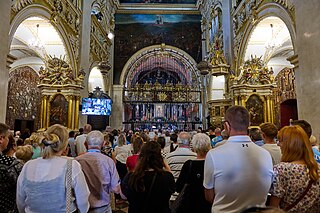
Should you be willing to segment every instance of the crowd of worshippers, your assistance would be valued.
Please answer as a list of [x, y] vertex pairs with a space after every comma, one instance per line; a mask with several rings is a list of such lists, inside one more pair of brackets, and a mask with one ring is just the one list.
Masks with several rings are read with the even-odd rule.
[[275, 212], [320, 213], [320, 155], [317, 138], [312, 135], [312, 129], [309, 123], [303, 120], [292, 121], [290, 126], [286, 126], [278, 130], [273, 123], [263, 123], [257, 128], [249, 128], [249, 112], [242, 106], [233, 106], [226, 111], [223, 130], [216, 128], [203, 131], [199, 128], [197, 132], [143, 131], [125, 131], [113, 130], [109, 127], [103, 132], [92, 130], [90, 125], [86, 124], [80, 132], [68, 131], [66, 127], [58, 124], [51, 126], [44, 132], [31, 134], [27, 131], [13, 135], [6, 124], [0, 123], [0, 212], [78, 212], [111, 213], [114, 208], [114, 203], [128, 202], [128, 213], [167, 213], [171, 212], [216, 213]]

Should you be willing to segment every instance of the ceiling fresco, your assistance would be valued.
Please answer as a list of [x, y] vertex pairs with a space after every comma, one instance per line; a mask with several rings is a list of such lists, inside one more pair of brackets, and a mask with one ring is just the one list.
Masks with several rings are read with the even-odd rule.
[[124, 3], [131, 3], [148, 4], [155, 4], [153, 3], [159, 4], [163, 4], [161, 3], [166, 4], [196, 4], [197, 0], [119, 0], [121, 4]]

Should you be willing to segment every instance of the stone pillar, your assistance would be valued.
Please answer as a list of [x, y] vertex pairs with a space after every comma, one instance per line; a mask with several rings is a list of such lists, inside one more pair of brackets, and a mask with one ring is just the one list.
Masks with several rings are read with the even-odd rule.
[[7, 103], [8, 85], [9, 72], [7, 66], [7, 55], [9, 54], [9, 50], [10, 44], [8, 43], [9, 39], [10, 20], [11, 8], [12, 1], [0, 1], [0, 24], [1, 28], [0, 33], [0, 42], [1, 44], [0, 51], [0, 101], [1, 105], [0, 110], [0, 122], [5, 122], [6, 118]]
[[231, 0], [223, 0], [222, 3], [222, 17], [223, 37], [224, 49], [223, 47], [225, 57], [228, 63], [232, 65], [233, 61], [233, 52], [232, 47], [233, 35], [232, 26], [231, 28], [232, 22], [232, 16], [229, 14], [231, 14], [232, 2]]
[[121, 85], [113, 85], [113, 94], [112, 101], [113, 99], [112, 112], [110, 118], [110, 126], [113, 128], [122, 129], [123, 124], [122, 126], [124, 112], [123, 101], [123, 86]]
[[295, 42], [299, 63], [298, 67], [295, 67], [296, 87], [298, 110], [298, 117], [307, 121], [312, 125], [313, 133], [319, 140], [320, 128], [320, 124], [319, 120], [320, 116], [320, 94], [316, 92], [320, 90], [319, 54], [320, 44], [319, 38], [320, 36], [320, 18], [319, 14], [320, 8], [320, 1], [316, 0], [303, 1], [299, 0], [294, 0], [296, 19], [296, 26], [297, 38]]
[[[84, 87], [81, 92], [81, 97], [88, 97], [88, 81], [90, 69], [89, 54], [90, 56], [90, 43], [91, 21], [91, 2], [93, 1], [82, 0], [82, 20], [80, 39], [79, 64], [79, 68], [83, 68], [86, 73], [86, 75], [84, 81]], [[87, 122], [87, 116], [83, 115], [78, 111], [79, 112], [74, 112], [79, 114], [80, 126], [81, 127], [83, 127]]]

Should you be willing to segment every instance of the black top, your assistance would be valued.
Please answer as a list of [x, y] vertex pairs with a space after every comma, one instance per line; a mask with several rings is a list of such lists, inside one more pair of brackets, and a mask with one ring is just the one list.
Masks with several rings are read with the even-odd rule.
[[147, 212], [158, 213], [170, 213], [169, 204], [169, 200], [171, 195], [175, 190], [175, 184], [173, 175], [169, 172], [165, 171], [162, 173], [157, 173], [155, 181], [149, 197], [146, 196], [148, 195], [155, 172], [153, 171], [147, 171], [144, 176], [145, 190], [144, 192], [137, 192], [127, 185], [132, 174], [133, 173], [128, 173], [125, 177], [122, 183], [121, 188], [122, 186], [122, 191], [127, 198], [129, 203], [128, 213], [143, 213], [143, 211]]
[[[192, 195], [192, 200], [190, 201], [190, 205], [187, 209], [190, 211], [186, 211], [192, 213], [196, 212], [203, 213], [210, 213], [211, 211], [211, 204], [205, 200], [204, 187], [203, 188], [204, 170], [204, 160], [189, 160], [184, 163], [184, 164], [181, 171], [176, 183], [176, 191], [180, 193], [185, 183], [189, 183], [190, 185], [190, 191]], [[190, 162], [192, 162], [191, 165], [191, 171], [190, 168]], [[190, 170], [190, 174], [189, 176], [189, 172]]]
[[16, 206], [16, 186], [18, 177], [22, 169], [22, 164], [13, 157], [11, 157], [4, 155], [0, 152], [0, 212], [18, 212]]

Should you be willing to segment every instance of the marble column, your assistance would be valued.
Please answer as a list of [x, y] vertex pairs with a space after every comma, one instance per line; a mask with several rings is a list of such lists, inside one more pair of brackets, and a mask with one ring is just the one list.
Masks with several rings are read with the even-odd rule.
[[[84, 78], [84, 83], [85, 87], [84, 88], [81, 92], [81, 98], [86, 97], [88, 97], [88, 81], [90, 70], [90, 63], [89, 59], [90, 51], [90, 43], [91, 21], [91, 1], [83, 0], [82, 1], [82, 18], [81, 22], [82, 22], [81, 28], [80, 41], [79, 64], [79, 68], [83, 68], [86, 73], [85, 80]], [[80, 111], [74, 113], [79, 113], [79, 127], [83, 127], [87, 122], [87, 115], [82, 115]]]
[[298, 106], [298, 117], [307, 121], [312, 125], [313, 133], [319, 140], [320, 128], [320, 94], [316, 92], [320, 90], [319, 52], [320, 46], [320, 18], [319, 14], [320, 8], [320, 0], [314, 0], [304, 1], [298, 0], [294, 0], [296, 17], [296, 26], [297, 38], [295, 42], [299, 62], [298, 67], [295, 68], [297, 100]]
[[10, 44], [8, 43], [9, 39], [10, 19], [11, 7], [12, 1], [0, 1], [0, 24], [1, 28], [0, 33], [0, 45], [1, 43], [0, 52], [0, 94], [1, 92], [0, 99], [1, 106], [0, 109], [0, 122], [5, 122], [6, 118], [7, 100], [8, 88], [8, 84], [9, 72], [7, 66], [7, 56], [9, 53], [9, 46]]
[[122, 125], [124, 113], [123, 100], [123, 86], [121, 85], [113, 85], [113, 94], [112, 98], [113, 102], [112, 107], [112, 112], [110, 118], [110, 126], [113, 128], [122, 129]]

